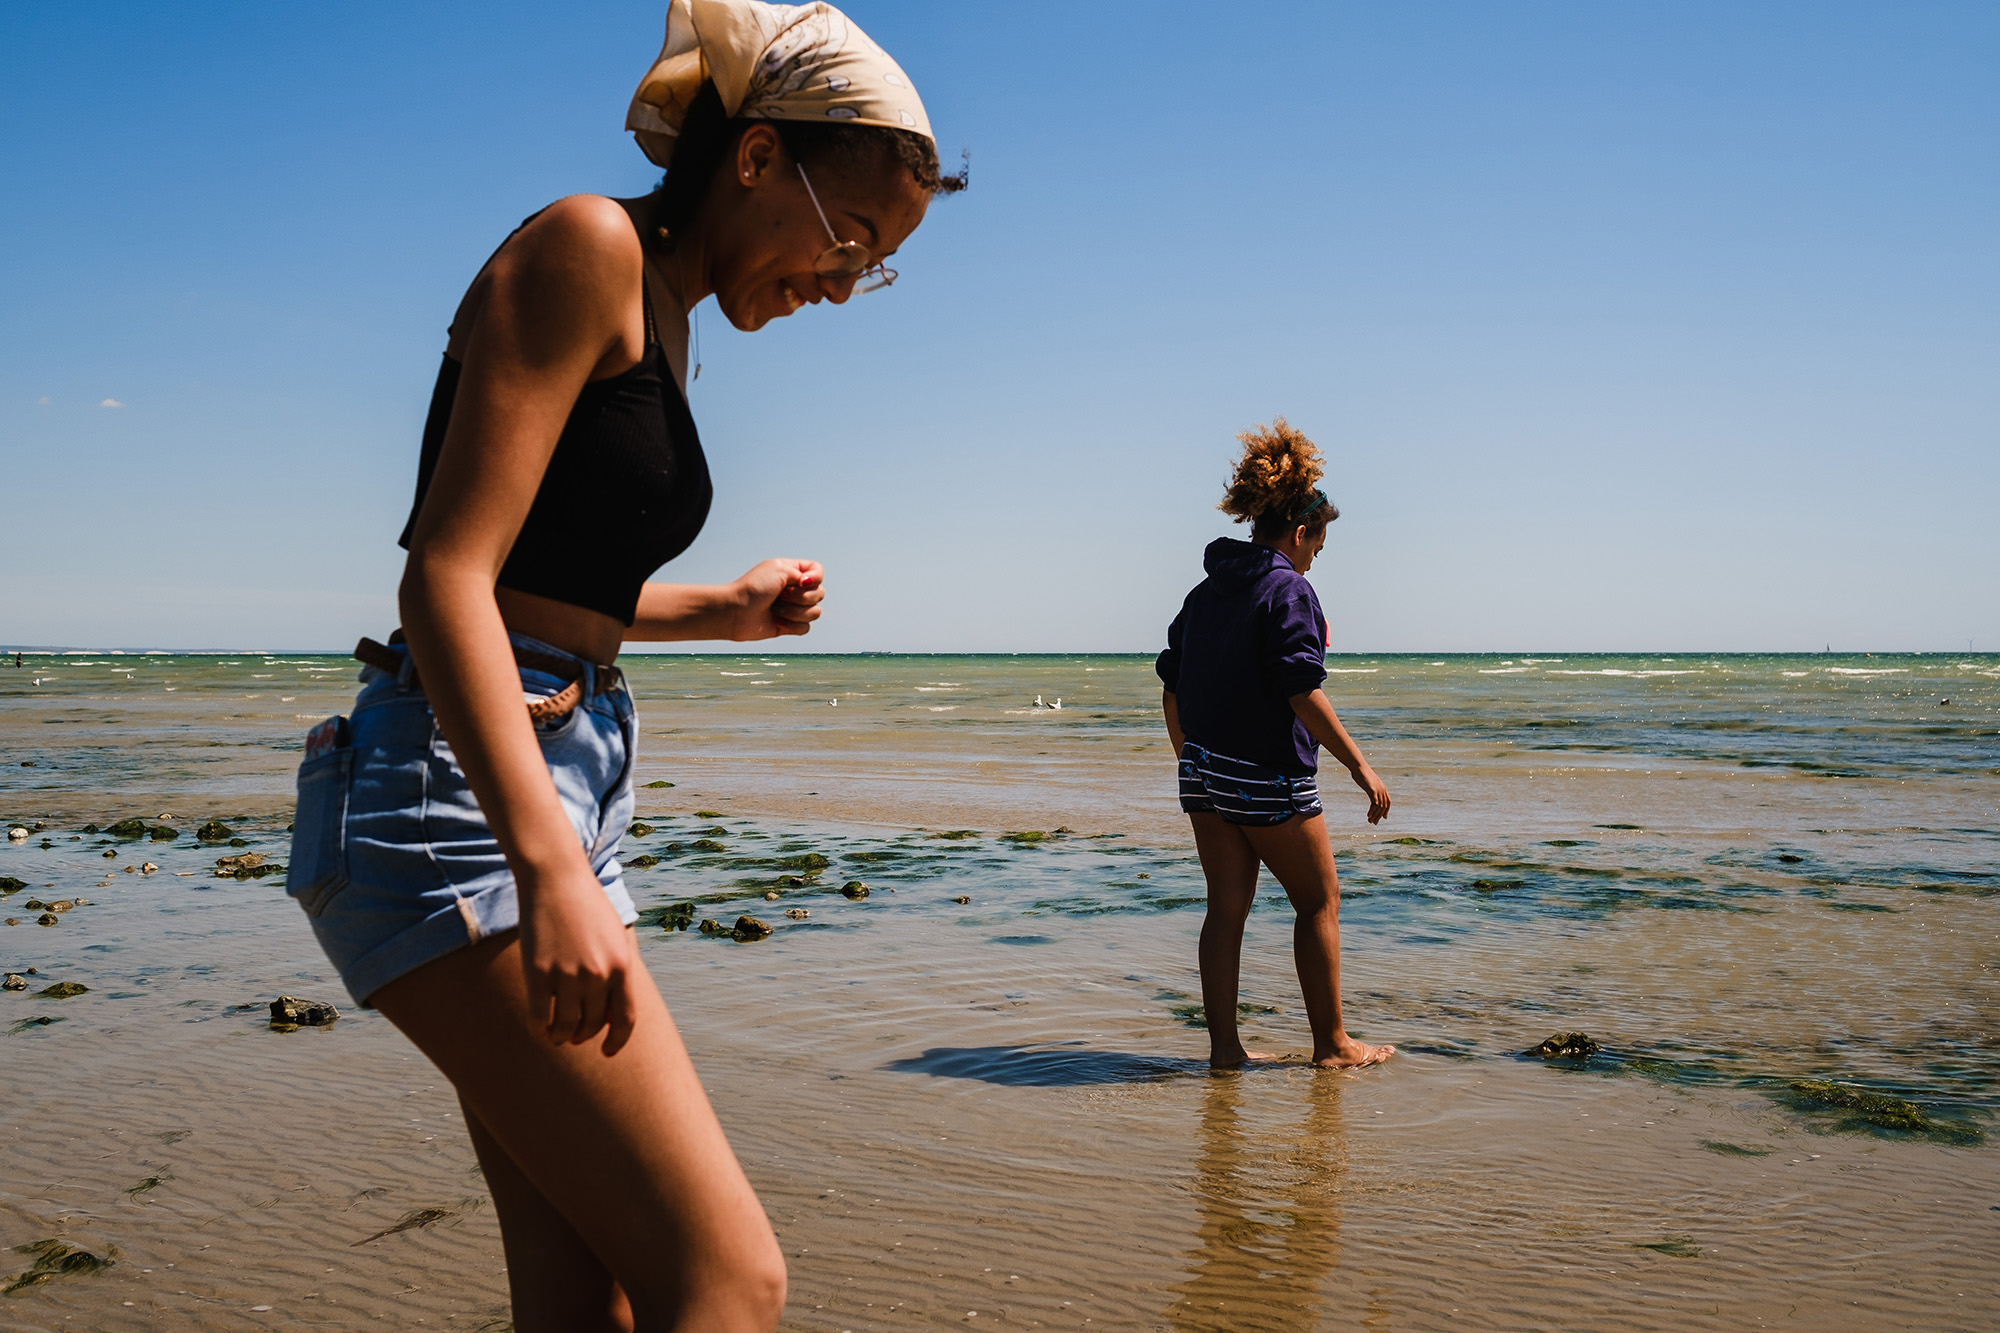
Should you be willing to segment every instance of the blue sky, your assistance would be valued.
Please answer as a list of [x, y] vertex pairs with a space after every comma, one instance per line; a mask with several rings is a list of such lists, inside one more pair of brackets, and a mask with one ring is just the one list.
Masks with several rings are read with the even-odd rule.
[[[1343, 650], [2000, 649], [2000, 8], [1987, 3], [948, 5], [857, 0], [849, 11], [912, 72], [948, 155], [973, 151], [973, 189], [940, 203], [903, 253], [897, 288], [738, 335], [708, 306], [693, 402], [719, 486], [709, 529], [664, 578], [724, 580], [765, 554], [813, 555], [829, 565], [829, 617], [802, 647], [950, 651], [1151, 650], [1199, 569], [1236, 430], [1282, 413], [1322, 443], [1342, 517], [1315, 577]], [[625, 102], [659, 43], [659, 3], [11, 5], [0, 11], [0, 109], [7, 205], [0, 218], [0, 493], [5, 495], [0, 642], [92, 646], [335, 648], [389, 628], [421, 421], [452, 306], [486, 254], [523, 215], [567, 192], [639, 193], [656, 175], [620, 129]]]

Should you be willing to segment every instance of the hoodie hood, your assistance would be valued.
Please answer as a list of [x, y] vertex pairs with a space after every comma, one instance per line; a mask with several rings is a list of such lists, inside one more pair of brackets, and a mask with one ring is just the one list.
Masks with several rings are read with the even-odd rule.
[[1276, 571], [1294, 572], [1292, 564], [1285, 556], [1271, 548], [1232, 538], [1219, 538], [1208, 545], [1204, 553], [1204, 571], [1223, 591], [1249, 587]]

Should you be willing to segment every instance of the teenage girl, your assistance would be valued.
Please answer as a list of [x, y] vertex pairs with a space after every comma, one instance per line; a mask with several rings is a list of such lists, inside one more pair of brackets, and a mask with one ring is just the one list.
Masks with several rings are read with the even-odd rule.
[[671, 0], [665, 49], [640, 86], [626, 123], [666, 178], [642, 198], [563, 198], [524, 223], [477, 274], [456, 313], [425, 430], [400, 595], [403, 631], [356, 653], [368, 665], [351, 718], [332, 718], [308, 739], [287, 885], [357, 1003], [378, 1008], [451, 1079], [500, 1217], [516, 1330], [770, 1330], [785, 1304], [785, 1268], [770, 1225], [726, 1140], [636, 944], [617, 848], [633, 812], [634, 707], [613, 661], [625, 641], [752, 640], [805, 632], [820, 613], [821, 567], [805, 559], [768, 560], [722, 587], [656, 583], [649, 576], [693, 541], [710, 508], [710, 477], [685, 396], [687, 313], [708, 296], [739, 330], [894, 280], [885, 264], [946, 188], [922, 105], [897, 64], [833, 7], [734, 0]]
[[1269, 867], [1295, 908], [1294, 955], [1314, 1044], [1314, 1065], [1351, 1069], [1386, 1061], [1396, 1048], [1360, 1043], [1345, 1032], [1339, 985], [1338, 881], [1316, 781], [1318, 748], [1325, 746], [1368, 797], [1368, 821], [1378, 823], [1390, 809], [1390, 795], [1347, 733], [1323, 691], [1325, 619], [1307, 574], [1338, 511], [1318, 485], [1322, 468], [1317, 447], [1281, 419], [1238, 436], [1245, 449], [1219, 509], [1251, 525], [1251, 542], [1220, 538], [1205, 550], [1206, 579], [1188, 595], [1157, 661], [1167, 730], [1179, 759], [1179, 799], [1191, 822], [1207, 886], [1208, 905], [1199, 945], [1199, 970], [1213, 1067], [1236, 1067], [1253, 1058], [1239, 1039], [1237, 999], [1243, 933], [1261, 865]]

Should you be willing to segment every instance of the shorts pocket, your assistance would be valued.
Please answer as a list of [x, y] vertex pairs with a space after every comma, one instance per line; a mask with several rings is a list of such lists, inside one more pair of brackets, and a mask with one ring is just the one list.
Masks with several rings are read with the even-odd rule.
[[309, 760], [299, 769], [291, 859], [287, 867], [286, 890], [312, 916], [318, 916], [330, 901], [348, 882], [346, 828], [354, 755], [352, 746], [343, 746]]

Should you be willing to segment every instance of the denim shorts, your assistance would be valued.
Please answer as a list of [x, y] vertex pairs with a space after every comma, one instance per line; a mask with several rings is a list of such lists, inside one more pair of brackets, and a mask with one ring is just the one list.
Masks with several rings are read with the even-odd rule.
[[[331, 718], [312, 730], [301, 769], [286, 891], [299, 903], [350, 994], [364, 1008], [373, 991], [437, 958], [520, 924], [517, 889], [505, 858], [410, 669], [407, 654], [400, 674], [366, 666], [351, 716]], [[509, 636], [516, 645], [578, 662], [583, 699], [570, 713], [535, 726], [563, 807], [610, 902], [627, 925], [637, 920], [616, 852], [633, 815], [634, 709], [623, 683], [596, 694], [592, 665], [524, 635]], [[522, 666], [519, 679], [525, 701], [554, 696], [568, 682]]]
[[1323, 812], [1315, 775], [1291, 776], [1268, 766], [1220, 755], [1190, 741], [1184, 742], [1179, 761], [1179, 792], [1181, 808], [1188, 813], [1214, 813], [1233, 825], [1276, 826], [1298, 815], [1313, 816]]

